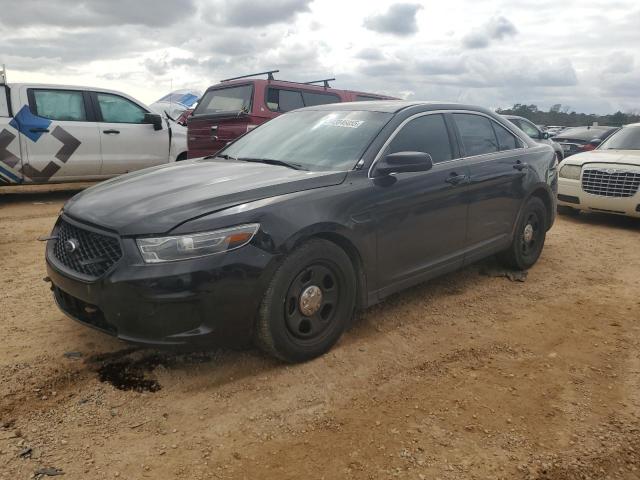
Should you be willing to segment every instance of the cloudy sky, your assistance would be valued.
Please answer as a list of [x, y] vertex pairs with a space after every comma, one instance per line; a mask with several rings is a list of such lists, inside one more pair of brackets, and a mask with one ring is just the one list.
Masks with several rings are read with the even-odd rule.
[[409, 1], [365, 0], [30, 0], [0, 0], [0, 62], [7, 65], [9, 80], [90, 85], [122, 90], [149, 104], [172, 89], [189, 87], [203, 89], [223, 78], [268, 69], [280, 69], [279, 78], [298, 81], [337, 76], [336, 87], [379, 92], [412, 99], [462, 101], [492, 107], [508, 106], [514, 103], [534, 103], [544, 108], [558, 102], [580, 112], [640, 111], [640, 4], [635, 0], [443, 0]]

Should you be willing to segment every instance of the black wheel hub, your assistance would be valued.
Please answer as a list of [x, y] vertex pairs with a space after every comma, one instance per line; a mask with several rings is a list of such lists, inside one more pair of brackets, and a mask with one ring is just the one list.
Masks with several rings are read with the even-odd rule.
[[286, 294], [284, 309], [286, 325], [290, 333], [297, 338], [307, 340], [316, 338], [324, 333], [331, 324], [336, 314], [340, 288], [338, 275], [330, 266], [322, 264], [314, 264], [305, 268], [295, 277]]

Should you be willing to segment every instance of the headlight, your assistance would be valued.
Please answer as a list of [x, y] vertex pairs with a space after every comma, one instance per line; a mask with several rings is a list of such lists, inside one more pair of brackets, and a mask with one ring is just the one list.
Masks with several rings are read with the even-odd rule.
[[235, 227], [208, 232], [177, 236], [154, 238], [140, 238], [136, 240], [137, 244], [145, 263], [157, 263], [202, 257], [235, 249], [248, 244], [261, 226], [257, 224], [247, 224]]
[[561, 167], [561, 168], [559, 173], [560, 177], [569, 179], [580, 180], [581, 171], [582, 167], [578, 165], [565, 165]]

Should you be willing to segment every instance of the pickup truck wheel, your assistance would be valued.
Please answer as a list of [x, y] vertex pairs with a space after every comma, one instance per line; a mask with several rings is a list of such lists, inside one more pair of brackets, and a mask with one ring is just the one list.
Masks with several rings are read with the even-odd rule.
[[356, 279], [354, 269], [350, 259], [341, 248], [329, 241], [315, 239], [307, 242], [291, 253], [277, 270], [263, 298], [257, 320], [255, 336], [256, 343], [262, 350], [287, 362], [299, 362], [309, 360], [326, 352], [335, 344], [349, 323], [354, 313], [356, 294]]
[[546, 208], [542, 200], [536, 197], [532, 197], [527, 202], [522, 211], [516, 227], [515, 235], [509, 248], [499, 255], [500, 260], [508, 267], [524, 270], [529, 268], [536, 263], [542, 251], [546, 237], [547, 223], [547, 217]]

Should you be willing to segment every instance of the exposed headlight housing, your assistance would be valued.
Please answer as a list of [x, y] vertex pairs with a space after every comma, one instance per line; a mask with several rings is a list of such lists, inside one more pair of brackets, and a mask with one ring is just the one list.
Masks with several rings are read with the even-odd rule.
[[578, 165], [563, 165], [560, 170], [559, 175], [560, 177], [575, 180], [579, 180], [580, 178], [582, 167]]
[[158, 263], [196, 258], [224, 252], [239, 248], [249, 243], [259, 229], [260, 224], [247, 224], [229, 228], [207, 232], [176, 236], [153, 238], [138, 238], [136, 242], [145, 263]]

